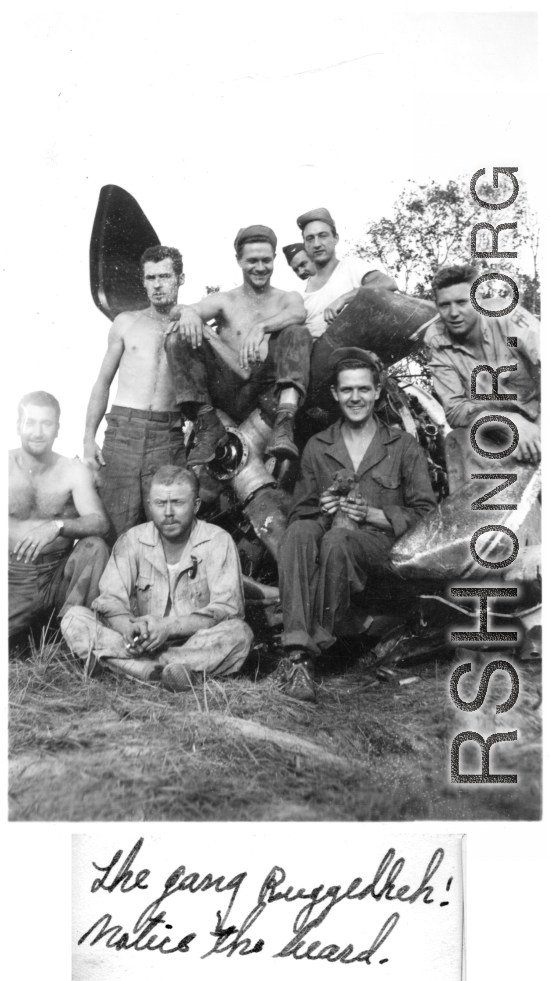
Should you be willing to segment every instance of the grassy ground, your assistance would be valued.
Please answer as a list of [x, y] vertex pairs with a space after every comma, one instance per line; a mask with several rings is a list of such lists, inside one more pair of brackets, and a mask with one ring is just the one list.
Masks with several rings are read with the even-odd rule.
[[[115, 677], [106, 671], [89, 680], [61, 642], [43, 643], [10, 663], [10, 803], [12, 820], [126, 820], [297, 820], [536, 819], [540, 813], [540, 666], [532, 663], [520, 667], [520, 699], [506, 715], [495, 716], [496, 694], [504, 702], [511, 688], [505, 675], [494, 675], [484, 708], [475, 715], [456, 711], [448, 695], [448, 679], [454, 665], [444, 659], [427, 663], [399, 675], [419, 679], [410, 685], [375, 682], [372, 656], [367, 652], [347, 662], [343, 656], [326, 664], [316, 705], [301, 704], [283, 696], [269, 672], [276, 665], [266, 645], [256, 646], [246, 675], [223, 683], [211, 681], [189, 694], [171, 694], [157, 687]], [[518, 772], [518, 784], [484, 787], [449, 783], [449, 747], [456, 732], [475, 728], [484, 735], [518, 728], [518, 742], [495, 745], [491, 751], [491, 772]], [[342, 759], [329, 764], [314, 762], [305, 754], [228, 732], [212, 719], [220, 713], [302, 736]], [[481, 660], [470, 653], [474, 674], [460, 681], [463, 698], [474, 697]], [[479, 770], [479, 751], [473, 747], [460, 750], [465, 769]]]

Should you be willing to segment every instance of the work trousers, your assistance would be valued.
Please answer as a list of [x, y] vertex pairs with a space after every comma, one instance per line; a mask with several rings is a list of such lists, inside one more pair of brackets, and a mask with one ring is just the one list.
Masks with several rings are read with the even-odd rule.
[[379, 581], [381, 571], [385, 571], [387, 557], [394, 539], [378, 529], [360, 528], [349, 530], [340, 528], [327, 531], [319, 520], [295, 520], [285, 532], [278, 553], [279, 583], [283, 615], [283, 630], [282, 643], [285, 648], [300, 647], [315, 656], [332, 644], [337, 636], [348, 636], [360, 633], [364, 628], [364, 613], [361, 619], [353, 610], [353, 601], [363, 594], [375, 575]]
[[234, 674], [239, 671], [249, 652], [253, 637], [252, 629], [240, 618], [230, 618], [211, 627], [199, 630], [184, 643], [164, 648], [149, 657], [135, 658], [128, 654], [121, 634], [110, 628], [102, 616], [80, 605], [69, 610], [62, 619], [61, 628], [64, 638], [71, 649], [79, 658], [86, 660], [91, 652], [114, 672], [147, 681], [159, 664], [165, 666], [172, 663], [180, 663], [190, 670], [218, 677]]
[[109, 552], [104, 540], [91, 536], [80, 540], [71, 551], [47, 553], [39, 556], [35, 562], [26, 564], [9, 554], [9, 633], [10, 637], [31, 626], [32, 622], [40, 616], [48, 617], [55, 614], [61, 617], [71, 606], [77, 605], [88, 607], [99, 594], [99, 581], [109, 558]]
[[225, 412], [239, 424], [256, 408], [260, 407], [269, 422], [273, 423], [277, 409], [281, 387], [291, 385], [298, 389], [301, 402], [305, 397], [309, 382], [309, 364], [312, 339], [307, 327], [294, 325], [269, 335], [268, 353], [265, 361], [253, 365], [251, 377], [246, 382], [230, 368], [205, 339], [199, 348], [194, 349], [175, 332], [167, 335], [165, 344], [167, 357], [174, 383], [178, 405], [191, 402], [209, 404]]
[[119, 536], [131, 528], [149, 519], [148, 498], [153, 475], [162, 465], [186, 466], [186, 452], [180, 412], [151, 412], [115, 406], [106, 417], [108, 423], [102, 450], [106, 465], [100, 469], [97, 475], [98, 490], [110, 522], [108, 541], [111, 546]]

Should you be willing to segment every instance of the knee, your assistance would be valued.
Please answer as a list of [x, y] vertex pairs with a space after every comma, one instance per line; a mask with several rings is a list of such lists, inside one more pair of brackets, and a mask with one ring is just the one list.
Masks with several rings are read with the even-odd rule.
[[338, 557], [345, 556], [349, 553], [354, 532], [345, 528], [336, 528], [328, 531], [324, 536], [321, 543], [321, 560], [326, 561]]
[[244, 620], [240, 620], [238, 629], [241, 641], [243, 645], [247, 652], [250, 648], [254, 639], [254, 634], [251, 628]]
[[75, 557], [80, 556], [90, 563], [102, 562], [106, 564], [109, 558], [109, 549], [105, 541], [101, 538], [97, 536], [89, 536], [79, 541], [75, 547], [74, 552]]
[[296, 548], [303, 549], [310, 541], [315, 541], [316, 537], [317, 526], [316, 522], [304, 520], [297, 520], [288, 526], [282, 537], [280, 548]]
[[89, 608], [82, 606], [71, 606], [61, 619], [60, 624], [62, 632], [64, 635], [66, 630], [70, 630], [73, 625], [78, 625], [91, 620], [95, 622], [95, 615]]

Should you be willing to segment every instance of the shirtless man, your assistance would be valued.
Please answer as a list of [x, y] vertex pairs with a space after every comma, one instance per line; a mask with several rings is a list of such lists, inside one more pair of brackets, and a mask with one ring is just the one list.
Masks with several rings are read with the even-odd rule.
[[352, 301], [361, 286], [382, 286], [391, 290], [397, 290], [394, 280], [362, 259], [356, 256], [347, 257], [341, 260], [336, 256], [336, 247], [339, 240], [334, 220], [326, 208], [318, 208], [299, 216], [296, 221], [303, 235], [305, 250], [315, 269], [315, 274], [308, 279], [304, 296], [307, 315], [306, 323], [314, 339], [320, 337], [348, 303]]
[[[277, 238], [267, 226], [255, 225], [240, 230], [235, 241], [236, 258], [243, 274], [243, 285], [229, 291], [213, 293], [193, 305], [175, 307], [170, 316], [177, 322], [165, 345], [174, 381], [177, 402], [186, 418], [194, 421], [197, 439], [188, 459], [188, 466], [198, 466], [213, 460], [218, 443], [225, 441], [225, 429], [214, 410], [221, 409], [240, 423], [258, 406], [269, 425], [275, 427], [265, 453], [280, 458], [299, 457], [293, 439], [294, 415], [306, 394], [309, 378], [310, 334], [302, 325], [305, 319], [304, 302], [298, 292], [286, 292], [271, 286]], [[214, 321], [220, 333], [207, 324]]]
[[290, 267], [297, 277], [303, 281], [307, 281], [316, 271], [315, 267], [307, 255], [303, 242], [286, 245], [282, 250]]
[[[150, 303], [148, 309], [121, 313], [114, 320], [109, 333], [107, 350], [89, 400], [84, 439], [84, 462], [95, 472], [99, 492], [111, 523], [109, 538], [111, 543], [123, 533], [148, 518], [147, 504], [152, 476], [162, 465], [185, 465], [185, 446], [180, 412], [176, 403], [174, 387], [164, 348], [165, 335], [171, 324], [168, 313], [177, 301], [179, 288], [184, 282], [182, 258], [178, 250], [163, 246], [155, 246], [146, 250], [140, 259], [143, 281]], [[119, 371], [117, 395], [110, 411], [102, 451], [95, 441], [97, 429], [107, 409], [110, 387], [117, 370]]]
[[[37, 615], [55, 612], [61, 617], [71, 605], [78, 604], [88, 607], [99, 594], [98, 583], [108, 559], [108, 548], [99, 536], [107, 534], [108, 521], [95, 489], [90, 471], [79, 461], [61, 456], [51, 450], [59, 429], [60, 408], [58, 401], [47, 392], [37, 391], [24, 396], [19, 403], [17, 429], [22, 446], [9, 452], [9, 637], [29, 627]], [[72, 549], [74, 539], [81, 539]]]

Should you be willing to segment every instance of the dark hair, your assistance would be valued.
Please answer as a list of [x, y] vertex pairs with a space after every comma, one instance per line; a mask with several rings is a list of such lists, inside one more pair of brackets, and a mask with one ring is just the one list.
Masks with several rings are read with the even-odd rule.
[[183, 262], [181, 254], [176, 248], [160, 245], [156, 245], [146, 249], [142, 255], [140, 261], [140, 269], [142, 276], [144, 271], [144, 266], [146, 262], [152, 262], [157, 263], [171, 258], [175, 275], [179, 277], [183, 271]]
[[357, 358], [349, 358], [343, 360], [337, 364], [332, 374], [331, 383], [332, 387], [336, 388], [338, 384], [339, 374], [345, 370], [360, 370], [365, 369], [371, 371], [372, 376], [375, 387], [380, 386], [381, 376], [381, 368], [373, 360], [370, 364], [365, 360]]
[[192, 489], [195, 497], [197, 497], [199, 492], [199, 480], [193, 471], [181, 467], [170, 465], [165, 465], [157, 470], [152, 479], [152, 484], [161, 484], [165, 486], [169, 486], [180, 483], [188, 484]]
[[268, 243], [272, 247], [274, 257], [276, 253], [276, 250], [271, 239], [266, 236], [261, 235], [257, 235], [249, 238], [246, 238], [240, 242], [236, 250], [237, 259], [241, 258], [244, 248], [247, 244], [260, 243]]
[[432, 283], [433, 295], [436, 296], [438, 290], [464, 283], [471, 283], [479, 276], [479, 270], [474, 264], [456, 264], [440, 268], [433, 278]]
[[54, 409], [56, 416], [57, 422], [59, 422], [61, 409], [58, 400], [52, 395], [45, 391], [34, 391], [23, 396], [18, 405], [18, 418], [20, 418], [23, 408], [28, 405], [33, 405], [41, 407], [50, 407]]

